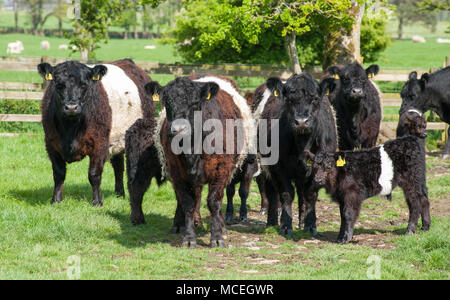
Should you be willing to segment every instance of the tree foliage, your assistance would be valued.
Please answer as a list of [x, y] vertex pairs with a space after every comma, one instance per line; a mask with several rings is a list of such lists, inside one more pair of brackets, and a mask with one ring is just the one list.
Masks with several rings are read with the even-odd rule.
[[75, 1], [72, 2], [74, 7], [79, 10], [75, 12], [73, 20], [72, 19], [74, 29], [72, 33], [66, 33], [66, 37], [70, 39], [70, 44], [76, 47], [81, 53], [83, 62], [89, 58], [94, 58], [94, 50], [99, 47], [98, 43], [103, 40], [106, 42], [108, 41], [108, 27], [112, 24], [112, 20], [116, 19], [122, 10], [126, 8], [129, 4], [127, 1], [113, 0], [79, 0], [79, 7], [76, 6], [77, 2]]

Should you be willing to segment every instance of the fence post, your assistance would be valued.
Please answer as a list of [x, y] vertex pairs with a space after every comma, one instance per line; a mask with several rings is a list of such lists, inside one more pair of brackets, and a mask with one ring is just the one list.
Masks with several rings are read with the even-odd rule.
[[445, 62], [444, 63], [444, 67], [446, 67], [450, 66], [450, 56], [446, 56]]

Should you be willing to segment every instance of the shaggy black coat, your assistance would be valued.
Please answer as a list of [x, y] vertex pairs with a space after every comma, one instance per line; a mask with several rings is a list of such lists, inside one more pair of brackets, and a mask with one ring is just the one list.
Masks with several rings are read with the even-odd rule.
[[[408, 80], [403, 87], [401, 92], [402, 102], [401, 108], [399, 113], [400, 115], [409, 110], [414, 109], [418, 110], [423, 114], [429, 110], [436, 112], [443, 122], [450, 124], [450, 67], [448, 67], [430, 74], [424, 73], [419, 80], [416, 72], [411, 72]], [[450, 139], [444, 148], [443, 153], [450, 154]], [[449, 129], [449, 136], [450, 134], [450, 127]]]
[[[90, 156], [89, 173], [89, 179], [93, 192], [93, 205], [103, 205], [100, 188], [102, 171], [105, 163], [108, 158], [109, 138], [111, 130], [112, 113], [107, 94], [101, 82], [101, 78], [106, 74], [107, 68], [101, 64], [92, 68], [75, 61], [69, 61], [53, 66], [47, 63], [38, 64], [38, 73], [49, 82], [45, 91], [41, 106], [42, 120], [45, 136], [45, 143], [47, 152], [52, 164], [54, 183], [54, 190], [51, 203], [62, 201], [63, 185], [66, 173], [66, 164], [81, 160], [86, 156]], [[110, 63], [121, 68], [139, 89], [142, 108], [148, 109], [149, 115], [154, 113], [154, 105], [143, 94], [143, 86], [151, 80], [145, 72], [137, 67], [132, 61], [127, 59]], [[111, 157], [111, 162], [114, 169], [115, 179], [115, 190], [118, 195], [124, 196], [123, 180], [124, 164], [123, 152]]]
[[[353, 238], [354, 225], [359, 214], [362, 202], [368, 198], [380, 194], [383, 187], [380, 182], [382, 172], [381, 145], [379, 147], [357, 151], [346, 151], [335, 153], [320, 152], [315, 155], [309, 152], [305, 154], [312, 162], [314, 181], [317, 185], [324, 186], [326, 190], [340, 206], [341, 224], [337, 242], [342, 243], [347, 243]], [[414, 136], [408, 136], [386, 142], [383, 147], [388, 156], [392, 162], [393, 175], [391, 183], [391, 190], [398, 186], [402, 188], [409, 208], [410, 215], [406, 234], [415, 233], [419, 217], [422, 216], [422, 230], [428, 230], [431, 223], [429, 209], [429, 203], [426, 182], [425, 150], [422, 141]], [[344, 165], [338, 165], [339, 161], [345, 161]]]
[[360, 64], [356, 63], [352, 63], [340, 68], [336, 66], [327, 68], [328, 73], [339, 77], [339, 82], [337, 88], [334, 93], [330, 94], [330, 100], [336, 112], [336, 118], [339, 140], [339, 149], [344, 150], [352, 150], [356, 148], [369, 148], [375, 146], [379, 132], [382, 115], [379, 92], [369, 78], [377, 74], [379, 70], [378, 65], [373, 65], [364, 70]]
[[297, 187], [299, 198], [299, 208], [305, 201], [305, 230], [317, 235], [315, 205], [319, 189], [313, 184], [304, 154], [304, 149], [314, 152], [325, 151], [336, 151], [337, 141], [335, 121], [331, 106], [327, 97], [327, 93], [334, 88], [334, 79], [326, 79], [320, 85], [308, 74], [292, 75], [284, 84], [279, 78], [271, 78], [266, 82], [266, 86], [272, 94], [260, 118], [270, 120], [279, 119], [279, 126], [273, 128], [269, 127], [267, 138], [269, 145], [278, 141], [271, 141], [271, 130], [279, 130], [279, 161], [274, 165], [265, 166], [265, 186], [269, 204], [267, 226], [273, 226], [278, 225], [278, 216], [277, 211], [279, 198], [281, 205], [281, 234], [292, 234], [292, 206], [295, 190], [293, 184]]
[[427, 137], [427, 130], [426, 132], [427, 123], [424, 114], [421, 114], [415, 111], [408, 110], [400, 115], [400, 116], [396, 132], [397, 137], [402, 137], [408, 135], [412, 135], [424, 139]]

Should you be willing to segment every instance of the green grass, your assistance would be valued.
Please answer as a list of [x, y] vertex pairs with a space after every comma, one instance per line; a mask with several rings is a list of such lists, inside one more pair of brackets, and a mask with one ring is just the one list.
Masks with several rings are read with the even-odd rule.
[[[265, 229], [263, 225], [246, 227], [228, 226], [226, 243], [233, 248], [221, 249], [210, 249], [204, 246], [209, 241], [209, 213], [204, 202], [201, 209], [205, 229], [198, 231], [199, 249], [191, 250], [180, 248], [181, 236], [168, 234], [175, 209], [174, 193], [169, 182], [159, 189], [153, 184], [144, 199], [144, 211], [148, 225], [136, 227], [130, 224], [128, 200], [115, 197], [113, 190], [113, 173], [110, 164], [105, 165], [102, 187], [105, 206], [101, 208], [91, 208], [91, 191], [87, 178], [87, 160], [69, 165], [62, 204], [50, 205], [52, 189], [52, 176], [50, 164], [44, 149], [42, 133], [33, 136], [22, 135], [12, 138], [0, 137], [0, 233], [0, 279], [66, 279], [70, 265], [68, 258], [75, 255], [80, 258], [81, 279], [367, 279], [366, 273], [371, 264], [366, 263], [370, 255], [378, 255], [381, 259], [381, 279], [449, 279], [450, 219], [446, 216], [434, 216], [431, 231], [406, 237], [401, 236], [406, 227], [405, 221], [376, 230], [367, 225], [357, 227], [357, 237], [367, 235], [376, 241], [394, 245], [392, 250], [360, 244], [339, 245], [324, 241], [311, 241], [310, 236], [295, 229], [294, 239], [285, 239], [279, 236], [275, 228]], [[390, 220], [397, 220], [407, 212], [401, 191], [395, 191], [392, 203], [378, 198], [370, 199], [364, 203], [361, 219], [366, 219], [383, 224]], [[431, 201], [450, 201], [450, 178], [449, 173], [430, 179], [428, 183]], [[336, 235], [339, 217], [335, 216], [331, 224], [319, 225], [320, 233]], [[257, 239], [258, 250], [251, 250], [236, 241], [245, 237]], [[248, 205], [251, 209], [258, 210], [259, 200], [254, 183]], [[322, 200], [320, 206], [328, 205], [332, 213], [338, 213], [338, 206]], [[442, 160], [432, 160], [429, 164], [430, 169], [443, 164]], [[262, 259], [273, 262], [257, 264]], [[321, 190], [320, 199], [327, 199]], [[378, 217], [370, 217], [375, 211]], [[244, 273], [250, 270], [257, 273]], [[238, 199], [235, 205], [238, 210]]]

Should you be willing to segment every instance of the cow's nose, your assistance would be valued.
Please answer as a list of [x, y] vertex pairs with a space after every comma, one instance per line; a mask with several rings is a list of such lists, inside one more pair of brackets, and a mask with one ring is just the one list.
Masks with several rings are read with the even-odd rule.
[[298, 127], [305, 127], [309, 125], [309, 118], [307, 117], [305, 118], [296, 118], [294, 121], [295, 125]]
[[429, 135], [428, 134], [427, 132], [423, 132], [420, 136], [421, 138], [425, 138]]
[[77, 113], [79, 106], [76, 104], [71, 105], [67, 104], [64, 107], [64, 111], [67, 113]]

